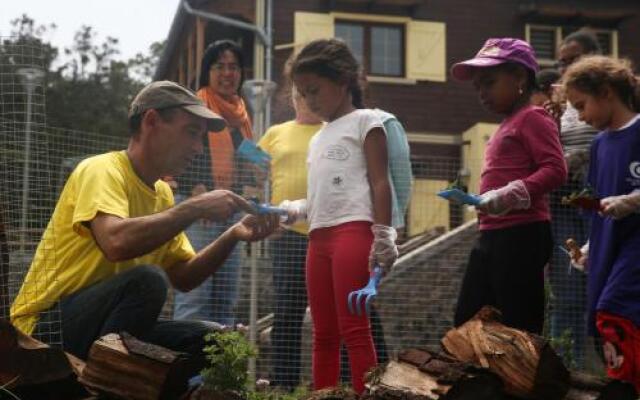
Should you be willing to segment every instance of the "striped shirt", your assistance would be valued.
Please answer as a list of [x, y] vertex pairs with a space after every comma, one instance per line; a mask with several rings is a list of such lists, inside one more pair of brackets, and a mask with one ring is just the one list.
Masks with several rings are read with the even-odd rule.
[[589, 151], [592, 141], [598, 132], [597, 130], [579, 119], [579, 112], [567, 101], [567, 106], [565, 111], [561, 117], [560, 138], [565, 154], [575, 151]]

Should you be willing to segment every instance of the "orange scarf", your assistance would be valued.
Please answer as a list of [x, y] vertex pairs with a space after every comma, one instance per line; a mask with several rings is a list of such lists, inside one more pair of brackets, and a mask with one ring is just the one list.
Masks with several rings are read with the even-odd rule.
[[246, 140], [253, 140], [253, 136], [251, 122], [244, 102], [240, 96], [234, 96], [231, 101], [225, 99], [217, 94], [209, 87], [204, 87], [197, 91], [198, 97], [202, 99], [209, 108], [223, 117], [226, 121], [228, 127], [219, 132], [208, 132], [209, 149], [211, 160], [212, 177], [214, 183], [215, 189], [231, 189], [234, 179], [234, 165], [235, 161], [234, 157], [235, 151], [233, 144], [230, 128], [237, 128]]

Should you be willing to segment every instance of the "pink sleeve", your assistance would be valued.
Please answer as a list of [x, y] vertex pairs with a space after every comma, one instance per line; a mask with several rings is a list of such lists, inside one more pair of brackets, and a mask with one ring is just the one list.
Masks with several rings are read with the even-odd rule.
[[539, 196], [547, 193], [559, 187], [566, 181], [567, 175], [567, 169], [563, 154], [562, 146], [560, 142], [558, 128], [555, 122], [541, 109], [535, 109], [524, 117], [520, 131], [524, 144], [532, 155], [533, 160], [535, 167], [535, 171], [523, 180], [531, 197]]

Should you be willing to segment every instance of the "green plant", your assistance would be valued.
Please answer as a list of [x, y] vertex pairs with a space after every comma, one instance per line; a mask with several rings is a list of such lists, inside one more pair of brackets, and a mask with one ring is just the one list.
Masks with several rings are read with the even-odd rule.
[[277, 390], [269, 390], [258, 392], [250, 392], [247, 396], [247, 400], [298, 400], [306, 398], [309, 394], [308, 389], [300, 385], [294, 392], [290, 393], [284, 393]]
[[249, 358], [257, 356], [257, 351], [252, 347], [243, 334], [236, 331], [229, 331], [225, 332], [214, 332], [204, 336], [208, 345], [203, 348], [210, 365], [201, 371], [206, 389], [219, 392], [232, 391], [243, 394], [247, 393], [248, 374], [247, 369]]
[[561, 335], [557, 337], [550, 337], [550, 344], [554, 349], [562, 358], [564, 363], [567, 368], [575, 369], [577, 366], [573, 349], [574, 347], [574, 341], [572, 329], [568, 328], [563, 331]]

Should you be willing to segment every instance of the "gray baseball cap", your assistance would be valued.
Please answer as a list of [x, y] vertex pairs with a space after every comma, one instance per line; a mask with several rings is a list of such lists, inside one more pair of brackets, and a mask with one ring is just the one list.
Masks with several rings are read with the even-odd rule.
[[130, 119], [133, 116], [141, 114], [150, 109], [164, 109], [178, 107], [192, 114], [207, 120], [207, 129], [210, 131], [219, 131], [225, 128], [226, 124], [225, 120], [219, 115], [210, 110], [201, 99], [196, 96], [192, 91], [172, 81], [155, 81], [144, 87], [135, 97], [130, 106], [128, 115]]

